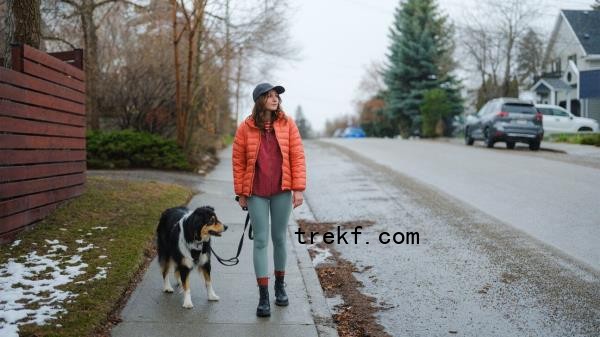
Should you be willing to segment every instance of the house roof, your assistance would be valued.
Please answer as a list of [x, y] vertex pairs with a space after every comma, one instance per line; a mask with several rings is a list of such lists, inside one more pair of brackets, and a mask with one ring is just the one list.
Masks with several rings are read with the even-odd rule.
[[554, 90], [561, 91], [568, 91], [572, 89], [570, 85], [562, 80], [563, 79], [556, 78], [542, 77], [532, 86], [532, 90], [540, 92], [545, 92], [550, 88]]
[[572, 28], [585, 51], [587, 55], [594, 54], [600, 54], [600, 11], [592, 10], [562, 10], [562, 12]]

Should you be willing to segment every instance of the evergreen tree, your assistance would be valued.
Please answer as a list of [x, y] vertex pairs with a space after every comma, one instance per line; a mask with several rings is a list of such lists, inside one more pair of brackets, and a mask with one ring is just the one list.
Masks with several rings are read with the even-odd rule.
[[519, 78], [520, 82], [524, 82], [528, 85], [534, 85], [534, 77], [541, 74], [543, 61], [543, 43], [536, 32], [530, 28], [524, 37], [519, 41], [518, 48], [518, 59], [517, 57]]
[[593, 4], [591, 5], [594, 10], [600, 10], [600, 0], [595, 0], [595, 4]]
[[296, 109], [295, 118], [294, 120], [297, 126], [302, 139], [305, 139], [310, 138], [312, 129], [311, 128], [310, 122], [305, 117], [301, 106], [299, 105]]
[[441, 130], [437, 130], [439, 124], [444, 125], [449, 125], [443, 120], [447, 117], [451, 115], [452, 107], [449, 102], [447, 93], [443, 89], [436, 88], [425, 93], [421, 107], [420, 107], [422, 115], [422, 135], [425, 137], [434, 137], [443, 135], [445, 131], [443, 126]]
[[424, 93], [436, 87], [446, 91], [448, 99], [452, 102], [452, 114], [459, 114], [462, 110], [462, 102], [460, 98], [460, 85], [450, 73], [453, 69], [452, 53], [453, 49], [452, 37], [453, 29], [447, 22], [446, 17], [439, 15], [436, 0], [408, 0], [401, 3], [396, 10], [394, 22], [390, 30], [391, 44], [389, 50], [387, 63], [384, 72], [384, 81], [388, 89], [384, 95], [386, 106], [386, 112], [394, 122], [398, 124], [403, 137], [416, 132], [420, 129], [420, 108]]

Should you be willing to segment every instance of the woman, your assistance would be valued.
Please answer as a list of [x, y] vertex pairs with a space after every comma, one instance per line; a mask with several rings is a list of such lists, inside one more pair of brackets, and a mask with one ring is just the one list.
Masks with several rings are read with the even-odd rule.
[[[286, 90], [281, 86], [274, 86], [268, 83], [261, 83], [253, 90], [253, 99], [255, 103], [252, 113], [238, 128], [235, 137], [232, 156], [235, 194], [239, 196], [239, 205], [243, 208], [248, 207], [254, 233], [253, 260], [260, 296], [256, 314], [260, 317], [270, 317], [270, 309], [268, 287], [268, 259], [267, 252], [269, 227], [274, 248], [275, 290], [276, 305], [287, 306], [289, 302], [284, 286], [284, 278], [287, 253], [286, 249], [287, 225], [292, 208], [302, 205], [306, 179], [304, 150], [298, 129], [294, 121], [281, 110], [281, 100], [279, 95]], [[269, 226], [269, 213], [271, 217], [271, 226]]]

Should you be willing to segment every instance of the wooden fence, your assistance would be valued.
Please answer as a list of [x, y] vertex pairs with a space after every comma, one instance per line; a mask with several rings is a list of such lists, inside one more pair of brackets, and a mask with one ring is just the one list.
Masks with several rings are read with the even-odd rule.
[[5, 241], [17, 232], [50, 214], [61, 202], [82, 194], [84, 190], [86, 165], [85, 136], [85, 78], [82, 69], [82, 49], [50, 55], [26, 45], [12, 47], [12, 70], [0, 66], [0, 238]]

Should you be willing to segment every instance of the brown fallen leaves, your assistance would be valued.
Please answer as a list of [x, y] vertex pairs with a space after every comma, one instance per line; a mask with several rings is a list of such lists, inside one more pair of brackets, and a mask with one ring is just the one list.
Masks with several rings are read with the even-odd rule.
[[[340, 337], [362, 337], [366, 336], [383, 337], [389, 337], [382, 326], [376, 322], [375, 314], [382, 308], [377, 305], [375, 298], [363, 294], [358, 290], [364, 286], [352, 273], [361, 273], [350, 261], [344, 259], [336, 249], [334, 244], [325, 244], [321, 242], [315, 246], [324, 249], [328, 249], [332, 256], [327, 259], [328, 263], [321, 264], [315, 268], [326, 297], [340, 296], [343, 302], [334, 308], [335, 312], [333, 318], [337, 326], [337, 330]], [[368, 222], [356, 222], [340, 224], [328, 223], [318, 223], [303, 221], [299, 221], [299, 225], [307, 237], [311, 231], [318, 231], [322, 234], [326, 231], [333, 231], [336, 225], [346, 229], [360, 225], [364, 228], [374, 223]], [[313, 260], [317, 252], [309, 249], [310, 256]], [[369, 265], [363, 271], [370, 269]]]

